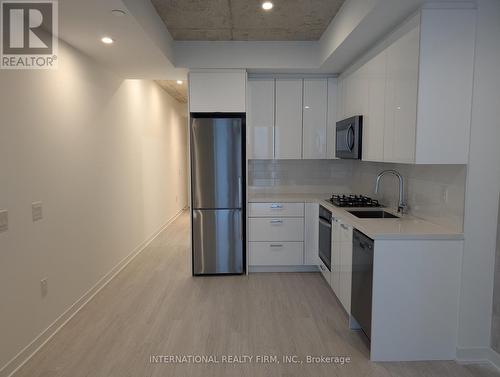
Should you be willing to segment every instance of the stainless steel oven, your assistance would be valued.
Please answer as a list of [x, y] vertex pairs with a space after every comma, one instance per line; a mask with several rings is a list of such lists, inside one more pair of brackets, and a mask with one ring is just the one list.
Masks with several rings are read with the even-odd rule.
[[361, 159], [362, 155], [362, 116], [356, 116], [336, 122], [336, 157], [343, 159]]
[[332, 213], [328, 210], [322, 206], [319, 206], [319, 246], [318, 250], [319, 254], [319, 257], [323, 262], [330, 272], [331, 270], [331, 248], [332, 226]]

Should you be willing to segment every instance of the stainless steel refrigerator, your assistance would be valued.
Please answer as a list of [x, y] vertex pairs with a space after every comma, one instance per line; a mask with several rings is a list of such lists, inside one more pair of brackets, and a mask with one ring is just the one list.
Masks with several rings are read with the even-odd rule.
[[190, 128], [191, 150], [192, 249], [192, 275], [239, 274], [245, 273], [245, 228], [244, 224], [245, 190], [245, 114], [200, 114], [192, 113]]

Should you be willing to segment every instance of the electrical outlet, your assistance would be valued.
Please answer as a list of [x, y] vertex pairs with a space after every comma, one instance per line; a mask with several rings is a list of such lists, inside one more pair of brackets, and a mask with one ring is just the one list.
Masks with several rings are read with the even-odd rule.
[[8, 230], [8, 211], [6, 210], [0, 210], [0, 232], [4, 232]]
[[33, 222], [41, 220], [43, 218], [42, 203], [43, 202], [33, 202], [32, 205], [32, 214]]
[[48, 283], [47, 278], [43, 278], [40, 282], [41, 294], [42, 297], [46, 297], [48, 293]]

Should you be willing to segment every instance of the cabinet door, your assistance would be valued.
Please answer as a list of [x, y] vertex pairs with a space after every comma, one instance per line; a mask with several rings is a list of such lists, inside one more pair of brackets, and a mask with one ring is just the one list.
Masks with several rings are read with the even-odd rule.
[[386, 108], [384, 142], [384, 161], [391, 162], [413, 163], [415, 158], [416, 114], [417, 108], [419, 39], [419, 27], [416, 27], [387, 48]]
[[340, 221], [336, 219], [332, 223], [332, 244], [331, 248], [332, 252], [331, 281], [331, 286], [334, 292], [339, 299], [340, 300], [341, 293], [340, 289], [341, 269], [341, 247], [342, 245], [341, 240], [340, 225]]
[[344, 105], [345, 113], [345, 118], [359, 115], [363, 115], [364, 106], [364, 98], [366, 95], [366, 89], [363, 85], [363, 77], [364, 73], [362, 69], [360, 69], [350, 74], [350, 75], [345, 78], [345, 101]]
[[249, 159], [273, 159], [274, 155], [274, 118], [275, 96], [275, 86], [274, 79], [254, 79], [248, 81], [248, 93], [247, 97], [248, 103], [247, 107], [248, 109], [248, 144], [247, 153]]
[[383, 161], [384, 155], [384, 140], [385, 118], [385, 96], [386, 74], [387, 55], [384, 50], [383, 52], [371, 59], [364, 67], [364, 84], [366, 88], [365, 108], [363, 114], [363, 141], [362, 159], [369, 161]]
[[319, 230], [318, 222], [319, 212], [319, 205], [316, 203], [305, 203], [305, 235], [304, 233], [305, 240], [305, 252], [304, 265], [320, 265], [320, 262], [318, 254]]
[[345, 310], [350, 314], [351, 296], [352, 268], [352, 227], [342, 223], [340, 226], [341, 237], [340, 258], [340, 296], [338, 296]]
[[337, 96], [336, 117], [336, 121], [339, 121], [344, 119], [347, 118], [345, 109], [346, 97], [346, 86], [345, 79], [339, 77], [338, 79], [337, 77]]
[[328, 87], [328, 83], [327, 79], [305, 79], [303, 84], [304, 86], [303, 105], [303, 159], [326, 159], [326, 139], [327, 117]]
[[341, 103], [339, 89], [336, 78], [328, 78], [328, 93], [327, 116], [327, 154], [326, 159], [336, 159], [335, 153], [336, 145], [335, 147], [336, 128], [336, 124], [339, 113], [341, 106], [340, 101]]
[[276, 111], [275, 134], [275, 159], [302, 159], [302, 103], [303, 81], [300, 79], [280, 79], [276, 81]]
[[210, 70], [191, 71], [189, 75], [189, 112], [235, 112], [242, 113], [246, 112], [246, 87], [247, 75], [245, 70], [241, 69], [228, 70], [208, 69]]

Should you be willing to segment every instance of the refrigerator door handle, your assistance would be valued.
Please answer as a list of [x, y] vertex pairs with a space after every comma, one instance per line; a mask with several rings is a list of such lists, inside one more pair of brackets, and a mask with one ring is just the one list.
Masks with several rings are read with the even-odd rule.
[[240, 212], [240, 228], [239, 226], [240, 232], [240, 239], [243, 240], [243, 218], [241, 210]]
[[238, 178], [239, 200], [240, 204], [239, 207], [242, 208], [243, 208], [242, 195], [242, 178], [240, 175]]

